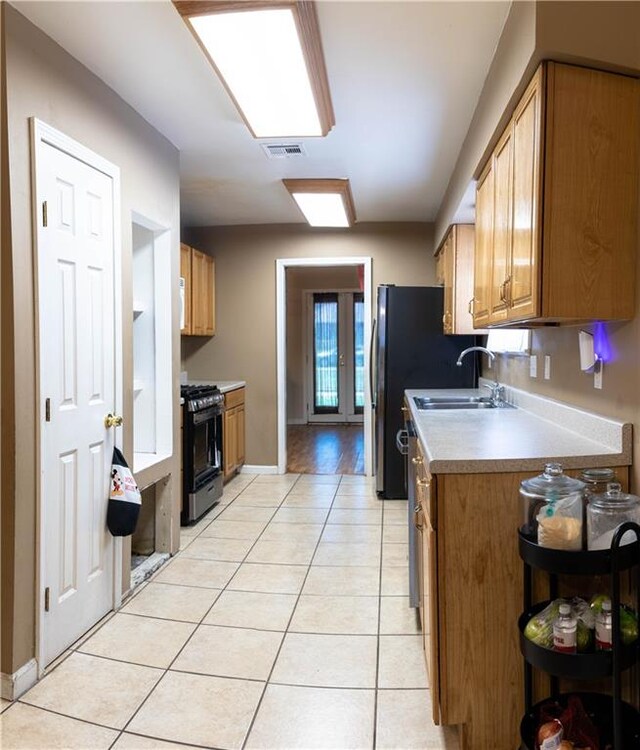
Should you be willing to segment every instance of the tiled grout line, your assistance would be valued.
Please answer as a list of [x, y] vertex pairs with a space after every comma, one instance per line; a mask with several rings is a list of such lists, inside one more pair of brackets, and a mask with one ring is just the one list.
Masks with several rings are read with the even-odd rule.
[[[199, 627], [203, 624], [204, 620], [208, 615], [213, 607], [227, 587], [233, 578], [233, 576], [227, 583], [224, 588], [220, 590], [220, 592], [211, 605], [200, 620], [196, 625], [193, 632], [185, 642], [179, 650], [169, 665], [165, 670], [153, 687], [129, 719], [122, 730], [118, 736], [111, 745], [109, 750], [113, 747], [123, 733], [126, 732], [127, 728], [131, 723], [149, 699], [155, 690], [165, 677], [170, 670], [173, 665], [180, 656], [197, 631]], [[249, 734], [252, 726], [260, 706], [268, 681], [264, 683], [265, 686], [261, 695], [260, 700], [257, 705], [253, 715], [252, 720], [248, 729], [243, 742], [243, 749]], [[240, 567], [244, 562], [251, 551], [260, 538], [271, 521], [277, 510], [276, 508], [270, 519], [260, 534], [250, 547], [245, 557], [236, 570], [233, 575], [235, 576]], [[284, 641], [285, 632], [281, 640], [280, 646], [270, 672], [269, 678], [277, 660], [280, 650]], [[225, 510], [232, 505], [235, 500], [239, 495], [225, 507]], [[244, 679], [242, 678], [233, 678], [229, 677], [228, 679]], [[288, 491], [284, 497], [282, 503], [288, 494]], [[294, 487], [298, 480], [291, 486]], [[295, 605], [291, 616], [293, 616], [293, 611], [295, 611]], [[302, 587], [304, 584], [303, 580]], [[305, 578], [306, 581], [306, 575]]]
[[337, 493], [337, 489], [340, 483], [338, 481], [333, 497], [332, 502], [324, 522], [322, 531], [315, 546], [314, 552], [308, 565], [306, 573], [302, 582], [293, 608], [289, 618], [281, 641], [270, 670], [261, 695], [246, 733], [242, 745], [241, 750], [246, 750], [246, 746], [258, 715], [268, 686], [271, 682], [271, 678], [278, 660], [292, 621], [301, 597], [319, 545], [331, 511]]

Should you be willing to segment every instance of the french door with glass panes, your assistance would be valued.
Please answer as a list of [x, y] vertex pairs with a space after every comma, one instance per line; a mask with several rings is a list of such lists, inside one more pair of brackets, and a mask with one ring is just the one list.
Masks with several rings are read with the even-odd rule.
[[364, 304], [362, 292], [308, 292], [307, 297], [306, 359], [307, 365], [307, 418], [309, 422], [362, 422], [364, 401]]

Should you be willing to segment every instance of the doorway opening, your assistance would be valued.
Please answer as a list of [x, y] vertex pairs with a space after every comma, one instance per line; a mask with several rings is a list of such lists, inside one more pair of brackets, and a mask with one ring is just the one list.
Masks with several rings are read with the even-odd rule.
[[369, 258], [330, 258], [278, 261], [278, 394], [279, 472], [361, 474], [371, 474], [371, 421], [368, 371], [371, 317], [371, 262]]

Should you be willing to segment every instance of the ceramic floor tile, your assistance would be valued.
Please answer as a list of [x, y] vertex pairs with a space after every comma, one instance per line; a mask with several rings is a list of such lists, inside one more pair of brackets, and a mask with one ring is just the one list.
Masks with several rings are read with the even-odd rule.
[[266, 522], [229, 521], [222, 518], [218, 518], [203, 531], [200, 538], [212, 538], [255, 541], [260, 535], [266, 527]]
[[297, 484], [291, 488], [288, 497], [293, 496], [306, 497], [333, 498], [336, 493], [336, 485], [305, 485]]
[[371, 688], [375, 686], [377, 637], [373, 636], [297, 634], [287, 632], [271, 678], [270, 682], [321, 687]]
[[289, 627], [289, 632], [336, 634], [371, 635], [377, 634], [378, 628], [378, 597], [318, 596], [304, 595], [299, 598], [293, 618]]
[[379, 638], [379, 661], [378, 688], [428, 688], [424, 655], [422, 647], [422, 637], [418, 635], [384, 635]]
[[170, 741], [234, 750], [240, 750], [263, 691], [264, 685], [258, 682], [172, 672], [167, 672], [164, 677], [127, 728], [131, 731]]
[[284, 485], [294, 485], [298, 480], [301, 474], [295, 473], [288, 473], [273, 475], [265, 474], [257, 475], [253, 483], [253, 484]]
[[284, 634], [270, 631], [201, 625], [180, 654], [178, 658], [172, 666], [173, 670], [247, 679], [267, 680]]
[[269, 491], [264, 493], [246, 490], [235, 499], [233, 505], [234, 508], [244, 507], [259, 508], [270, 508], [275, 509], [281, 504], [286, 494], [286, 490], [278, 492]]
[[[206, 560], [198, 558], [193, 558], [186, 554], [181, 554], [162, 569], [154, 579], [153, 582], [206, 588], [221, 589], [225, 586], [238, 568], [239, 563], [214, 560]], [[191, 545], [185, 552], [190, 552]], [[213, 542], [229, 540], [212, 540]]]
[[220, 516], [220, 520], [231, 521], [238, 521], [242, 522], [247, 521], [253, 523], [260, 522], [267, 523], [273, 515], [275, 509], [271, 508], [241, 507], [236, 507], [234, 502], [234, 504], [226, 508], [222, 515]]
[[267, 688], [246, 746], [250, 750], [291, 750], [303, 748], [307, 750], [350, 750], [371, 748], [373, 743], [374, 690], [323, 689], [274, 685], [269, 684]]
[[380, 562], [380, 543], [355, 542], [347, 543], [320, 541], [313, 560], [313, 566], [377, 566]]
[[228, 585], [229, 590], [248, 591], [274, 593], [297, 594], [301, 589], [307, 570], [307, 566], [279, 565], [243, 563]]
[[337, 494], [334, 499], [333, 504], [333, 508], [340, 509], [364, 509], [379, 510], [381, 507], [381, 502], [375, 495], [346, 494]]
[[262, 563], [305, 565], [310, 563], [313, 556], [316, 545], [316, 541], [271, 541], [260, 539], [252, 549], [247, 558], [247, 562]]
[[282, 504], [282, 508], [330, 508], [333, 502], [333, 496], [326, 496], [314, 494], [295, 494], [291, 493], [285, 498]]
[[108, 750], [118, 735], [117, 731], [59, 715], [17, 702], [0, 716], [0, 744], [4, 750], [88, 750]]
[[87, 641], [79, 647], [80, 652], [153, 667], [168, 668], [195, 628], [194, 624], [170, 621], [121, 613], [117, 614]]
[[291, 524], [295, 523], [302, 524], [320, 524], [324, 523], [329, 512], [328, 508], [295, 508], [290, 507], [278, 509], [273, 519], [273, 523], [286, 523]]
[[355, 567], [341, 566], [337, 567], [311, 566], [303, 590], [303, 594], [312, 595], [376, 596], [379, 592], [380, 578], [380, 572], [378, 567]]
[[418, 634], [420, 631], [418, 620], [417, 610], [409, 606], [409, 598], [400, 596], [382, 596], [380, 603], [380, 633], [388, 635], [409, 635]]
[[179, 551], [182, 551], [188, 547], [193, 541], [195, 537], [183, 536], [181, 533], [179, 547]]
[[328, 523], [333, 524], [382, 524], [382, 508], [372, 509], [351, 509], [333, 508], [329, 514]]
[[363, 483], [348, 482], [346, 483], [341, 483], [338, 488], [337, 492], [337, 496], [348, 496], [348, 495], [374, 498], [380, 503], [378, 496], [374, 487]]
[[73, 718], [81, 719], [117, 729], [122, 729], [153, 688], [162, 675], [161, 670], [111, 660], [78, 653], [74, 653], [54, 671], [46, 676], [20, 699], [26, 703], [57, 712]]
[[302, 474], [299, 478], [296, 484], [297, 487], [305, 486], [326, 485], [332, 485], [337, 486], [340, 482], [341, 476], [336, 474]]
[[382, 575], [381, 592], [382, 596], [409, 596], [409, 575], [407, 567], [384, 567], [382, 570]]
[[125, 732], [119, 738], [117, 742], [113, 746], [113, 750], [193, 750], [192, 746], [185, 745], [132, 734]]
[[383, 567], [401, 567], [408, 568], [408, 543], [383, 543], [382, 550], [382, 563]]
[[322, 542], [333, 542], [352, 543], [354, 542], [376, 544], [380, 547], [381, 535], [381, 527], [376, 525], [333, 524], [327, 524], [324, 528], [322, 536]]
[[210, 560], [233, 562], [241, 562], [247, 554], [253, 544], [253, 540], [222, 539], [207, 537], [199, 537], [192, 542], [182, 556], [182, 558], [196, 558]]
[[0, 713], [4, 712], [7, 709], [12, 705], [12, 701], [7, 700], [0, 698]]
[[458, 750], [457, 730], [453, 727], [441, 727], [434, 725], [431, 719], [430, 695], [428, 690], [378, 690], [377, 706], [376, 750]]
[[136, 596], [121, 610], [125, 613], [135, 614], [159, 618], [190, 622], [199, 622], [218, 596], [220, 590], [184, 586], [152, 582], [140, 594]]
[[384, 525], [402, 525], [406, 528], [408, 524], [407, 510], [404, 508], [392, 508], [384, 507]]
[[205, 624], [279, 631], [285, 631], [297, 600], [297, 595], [257, 593], [227, 590], [222, 593], [204, 620]]
[[323, 524], [294, 524], [272, 523], [267, 526], [259, 541], [296, 541], [301, 542], [306, 541], [317, 542], [322, 532]]
[[[388, 543], [408, 543], [408, 531], [407, 524], [403, 525], [394, 525], [385, 523], [383, 527], [383, 542]], [[208, 532], [203, 532], [204, 534]]]

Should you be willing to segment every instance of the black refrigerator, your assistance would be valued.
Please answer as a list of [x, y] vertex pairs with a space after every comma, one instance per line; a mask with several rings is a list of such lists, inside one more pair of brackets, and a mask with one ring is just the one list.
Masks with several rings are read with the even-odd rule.
[[402, 410], [404, 390], [411, 388], [473, 388], [477, 386], [478, 364], [477, 353], [473, 352], [466, 356], [461, 367], [455, 365], [461, 350], [478, 344], [478, 338], [470, 335], [443, 335], [442, 330], [444, 291], [442, 287], [398, 287], [391, 285], [378, 286], [377, 313], [374, 323], [372, 355], [375, 359], [372, 387], [375, 425], [375, 448], [374, 452], [377, 494], [383, 498], [405, 498], [405, 458], [396, 447], [396, 434], [404, 428]]

